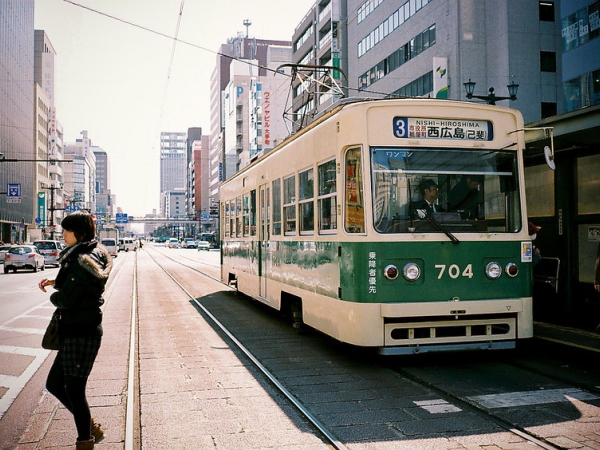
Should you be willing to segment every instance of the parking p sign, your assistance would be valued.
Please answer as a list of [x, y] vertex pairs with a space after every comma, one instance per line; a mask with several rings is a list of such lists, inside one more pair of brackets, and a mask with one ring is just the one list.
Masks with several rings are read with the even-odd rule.
[[19, 183], [8, 183], [7, 186], [7, 203], [21, 203], [21, 184]]

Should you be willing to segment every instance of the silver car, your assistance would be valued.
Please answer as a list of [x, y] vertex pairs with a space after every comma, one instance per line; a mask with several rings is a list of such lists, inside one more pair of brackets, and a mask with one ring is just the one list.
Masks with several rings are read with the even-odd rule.
[[53, 265], [57, 267], [59, 266], [58, 257], [63, 248], [62, 242], [55, 240], [39, 240], [32, 243], [37, 247], [39, 251], [44, 257], [45, 261], [45, 265]]
[[40, 269], [45, 271], [45, 265], [44, 256], [40, 254], [36, 246], [32, 245], [15, 245], [5, 254], [4, 269], [4, 273], [8, 273], [12, 269], [14, 273], [19, 269], [30, 269], [36, 272]]
[[11, 244], [3, 244], [1, 245], [0, 246], [0, 264], [2, 264], [3, 263], [5, 258], [5, 254], [9, 249], [13, 247], [13, 245]]

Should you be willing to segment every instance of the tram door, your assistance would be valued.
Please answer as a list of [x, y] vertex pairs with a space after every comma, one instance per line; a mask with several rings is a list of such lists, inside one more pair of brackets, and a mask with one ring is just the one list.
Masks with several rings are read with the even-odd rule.
[[259, 292], [259, 296], [266, 298], [267, 296], [267, 275], [270, 269], [269, 245], [270, 237], [270, 186], [266, 184], [259, 187], [259, 204], [260, 220], [259, 243], [259, 277], [260, 281]]

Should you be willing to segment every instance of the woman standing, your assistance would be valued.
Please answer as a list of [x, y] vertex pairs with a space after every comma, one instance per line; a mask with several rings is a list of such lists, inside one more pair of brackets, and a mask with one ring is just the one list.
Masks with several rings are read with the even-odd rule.
[[73, 415], [78, 434], [75, 450], [88, 450], [94, 448], [94, 443], [103, 437], [104, 431], [92, 419], [85, 392], [87, 381], [100, 347], [103, 332], [101, 306], [104, 302], [102, 295], [112, 267], [112, 258], [106, 249], [95, 240], [95, 224], [91, 215], [83, 212], [77, 212], [67, 216], [62, 220], [63, 236], [67, 248], [62, 251], [59, 257], [61, 267], [55, 280], [43, 279], [39, 284], [40, 289], [46, 293], [45, 286], [53, 286], [56, 290], [50, 297], [50, 301], [55, 305], [60, 316], [59, 323], [60, 346], [46, 383], [47, 390], [57, 398]]

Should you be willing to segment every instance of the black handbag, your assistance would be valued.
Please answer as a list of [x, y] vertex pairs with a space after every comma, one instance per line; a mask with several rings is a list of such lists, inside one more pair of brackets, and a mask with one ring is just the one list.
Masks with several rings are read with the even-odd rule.
[[60, 314], [57, 309], [53, 314], [49, 324], [46, 330], [42, 339], [42, 348], [50, 350], [60, 350], [59, 325]]

